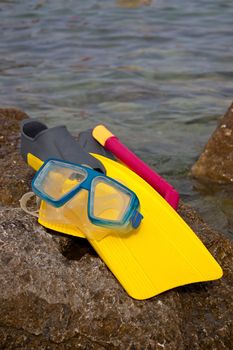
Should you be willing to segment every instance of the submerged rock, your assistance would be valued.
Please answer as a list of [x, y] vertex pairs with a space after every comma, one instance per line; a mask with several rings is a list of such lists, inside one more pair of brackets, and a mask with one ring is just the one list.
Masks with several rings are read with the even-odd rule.
[[222, 119], [221, 119], [217, 128], [209, 140], [203, 152], [198, 160], [192, 168], [192, 173], [195, 177], [208, 180], [219, 183], [233, 183], [233, 102], [228, 110]]
[[[233, 321], [232, 316], [233, 294], [233, 244], [207, 226], [196, 214], [193, 210], [181, 204], [180, 213], [187, 222], [201, 238], [224, 269], [224, 277], [219, 281], [195, 284], [174, 289], [148, 300], [136, 301], [128, 296], [108, 269], [85, 240], [76, 238], [67, 238], [56, 233], [48, 232], [37, 223], [36, 219], [27, 215], [18, 208], [17, 201], [12, 199], [10, 204], [4, 195], [0, 212], [0, 349], [32, 350], [45, 349], [51, 350], [102, 349], [148, 349], [182, 350], [231, 349], [233, 341]], [[17, 161], [12, 172], [8, 168], [11, 163], [6, 163], [3, 153], [2, 172], [6, 171], [8, 175], [5, 181], [5, 186], [11, 194], [10, 183], [14, 177], [25, 180], [25, 186], [17, 190], [17, 197], [25, 191], [29, 181], [27, 166], [21, 163], [16, 150], [19, 137], [13, 136], [12, 153]], [[14, 127], [4, 133], [9, 136], [14, 129], [16, 134], [18, 120], [14, 119]], [[9, 124], [13, 125], [11, 117]]]
[[119, 7], [128, 8], [136, 8], [144, 6], [150, 6], [152, 2], [152, 0], [117, 0], [117, 3]]

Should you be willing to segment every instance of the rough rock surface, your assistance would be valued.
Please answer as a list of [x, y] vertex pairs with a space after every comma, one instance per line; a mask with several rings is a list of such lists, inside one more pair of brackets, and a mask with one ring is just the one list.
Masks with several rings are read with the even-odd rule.
[[26, 114], [16, 109], [0, 109], [0, 124], [1, 128], [0, 133], [0, 156], [1, 168], [5, 170], [0, 172], [0, 202], [1, 204], [17, 206], [22, 193], [29, 191], [29, 181], [33, 174], [29, 167], [26, 167], [19, 153], [19, 126], [21, 120], [28, 118]]
[[203, 152], [198, 160], [192, 168], [192, 173], [195, 177], [213, 181], [219, 183], [233, 183], [233, 103], [232, 103], [225, 115], [220, 121], [217, 128], [209, 140]]
[[[5, 143], [6, 153], [2, 152], [2, 171], [8, 174], [6, 179], [1, 179], [4, 183], [4, 187], [0, 186], [0, 196], [2, 203], [0, 216], [0, 349], [35, 350], [117, 349], [144, 350], [148, 349], [183, 350], [217, 350], [232, 349], [233, 339], [233, 244], [219, 234], [208, 228], [193, 210], [181, 204], [180, 213], [202, 239], [224, 269], [224, 276], [221, 280], [207, 283], [195, 284], [175, 289], [146, 301], [137, 301], [128, 297], [111, 273], [85, 240], [74, 238], [67, 238], [55, 233], [49, 232], [38, 225], [35, 218], [25, 215], [18, 207], [17, 201], [14, 195], [18, 198], [27, 189], [30, 176], [26, 166], [21, 162], [16, 151], [17, 139], [18, 120], [12, 113], [0, 113], [4, 121], [4, 137], [12, 143], [11, 154], [7, 153], [9, 149]], [[15, 193], [11, 187], [11, 183], [17, 186], [17, 179], [24, 181]], [[7, 197], [7, 193], [12, 194], [11, 201]]]

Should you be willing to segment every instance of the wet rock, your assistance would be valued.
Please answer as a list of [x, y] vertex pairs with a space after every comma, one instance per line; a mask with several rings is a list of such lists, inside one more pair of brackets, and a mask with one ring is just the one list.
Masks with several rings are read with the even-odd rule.
[[[181, 203], [178, 211], [201, 238], [224, 269], [224, 277], [217, 281], [190, 285], [172, 290], [146, 301], [135, 301], [127, 295], [108, 269], [85, 240], [60, 235], [43, 229], [34, 218], [27, 215], [19, 209], [16, 201], [8, 202], [4, 196], [0, 217], [0, 349], [30, 350], [47, 349], [52, 350], [101, 349], [150, 349], [181, 350], [232, 349], [233, 337], [233, 320], [232, 316], [233, 294], [233, 244], [209, 228], [197, 215], [194, 211]], [[5, 186], [9, 188], [14, 174], [23, 179], [28, 176], [27, 166], [19, 160], [14, 167], [14, 172], [9, 171]], [[16, 140], [12, 147], [13, 157], [18, 157], [16, 149]], [[14, 118], [14, 127], [8, 131], [12, 136], [18, 122]], [[8, 171], [9, 164], [3, 161], [3, 170]], [[22, 194], [25, 190], [21, 188], [16, 195]], [[29, 184], [27, 178], [24, 183]]]
[[15, 109], [0, 109], [0, 123], [1, 127], [0, 140], [0, 158], [1, 162], [0, 183], [0, 201], [1, 205], [9, 205], [18, 206], [19, 200], [21, 198], [22, 194], [30, 190], [30, 182], [33, 172], [27, 167], [25, 165], [19, 154], [20, 124], [21, 120], [28, 118], [26, 114], [19, 110]]
[[233, 103], [232, 103], [225, 115], [220, 121], [217, 128], [209, 140], [203, 152], [198, 160], [192, 168], [192, 173], [195, 177], [219, 183], [233, 183]]

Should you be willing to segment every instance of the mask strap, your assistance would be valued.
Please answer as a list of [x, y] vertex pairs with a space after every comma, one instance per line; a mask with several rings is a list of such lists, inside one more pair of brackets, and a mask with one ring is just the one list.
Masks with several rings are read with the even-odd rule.
[[[39, 216], [39, 209], [35, 210], [29, 210], [27, 205], [29, 201], [33, 196], [37, 196], [34, 194], [34, 192], [27, 192], [22, 196], [20, 200], [19, 199], [21, 209], [28, 214], [30, 214], [30, 215], [38, 218]], [[40, 202], [39, 198], [37, 197], [36, 198], [36, 203], [38, 208], [39, 208]]]

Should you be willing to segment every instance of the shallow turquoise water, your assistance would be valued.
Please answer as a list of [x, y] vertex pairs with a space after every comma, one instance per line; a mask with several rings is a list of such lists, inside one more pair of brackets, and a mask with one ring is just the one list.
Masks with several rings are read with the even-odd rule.
[[137, 8], [122, 8], [117, 1], [110, 0], [62, 1], [33, 1], [0, 1], [0, 98], [1, 106], [15, 106], [24, 110], [32, 117], [40, 118], [51, 126], [60, 123], [66, 123], [71, 131], [77, 132], [101, 122], [105, 123], [130, 147], [140, 156], [169, 180], [179, 190], [184, 201], [196, 207], [211, 225], [232, 236], [233, 208], [232, 189], [228, 187], [214, 189], [201, 186], [188, 176], [188, 172], [213, 130], [220, 115], [225, 112], [233, 97], [233, 8], [231, 0], [189, 0], [153, 0], [151, 5]]

